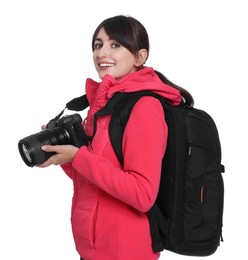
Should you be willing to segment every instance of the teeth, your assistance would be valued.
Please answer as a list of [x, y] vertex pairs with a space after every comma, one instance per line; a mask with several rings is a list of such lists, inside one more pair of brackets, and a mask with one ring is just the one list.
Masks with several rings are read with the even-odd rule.
[[101, 67], [112, 67], [114, 65], [112, 64], [103, 63], [98, 65]]

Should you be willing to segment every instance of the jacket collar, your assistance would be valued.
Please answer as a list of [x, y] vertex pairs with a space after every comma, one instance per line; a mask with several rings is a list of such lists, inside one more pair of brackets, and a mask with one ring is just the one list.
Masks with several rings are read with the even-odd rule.
[[152, 67], [145, 67], [144, 68], [136, 72], [129, 74], [118, 81], [110, 75], [106, 75], [101, 82], [97, 82], [89, 78], [87, 79], [86, 84], [86, 94], [90, 105], [94, 112], [103, 107], [112, 96], [117, 92], [131, 92], [143, 90], [149, 90], [154, 92], [165, 97], [169, 102], [176, 105], [181, 102], [181, 97], [180, 92], [176, 89], [169, 86], [163, 83], [159, 78]]

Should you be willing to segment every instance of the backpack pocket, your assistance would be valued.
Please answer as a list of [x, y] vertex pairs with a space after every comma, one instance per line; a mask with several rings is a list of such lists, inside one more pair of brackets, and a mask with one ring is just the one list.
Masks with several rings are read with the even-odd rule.
[[219, 240], [221, 235], [222, 223], [223, 201], [223, 195], [224, 191], [223, 186], [223, 181], [221, 173], [221, 167], [219, 162], [214, 153], [207, 146], [199, 144], [195, 144], [189, 141], [185, 178], [184, 201], [183, 231], [185, 241], [192, 243], [204, 244]]

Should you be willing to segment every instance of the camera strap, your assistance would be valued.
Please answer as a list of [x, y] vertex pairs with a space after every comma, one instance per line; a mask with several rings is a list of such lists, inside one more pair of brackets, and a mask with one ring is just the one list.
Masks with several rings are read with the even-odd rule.
[[73, 99], [66, 104], [66, 108], [70, 110], [77, 111], [81, 111], [88, 107], [89, 105], [89, 103], [87, 99], [86, 94], [85, 94], [81, 96]]
[[85, 94], [81, 96], [73, 99], [67, 103], [66, 102], [66, 107], [55, 117], [49, 121], [47, 125], [53, 122], [56, 122], [63, 114], [66, 109], [74, 111], [81, 111], [85, 109], [89, 106], [89, 103], [87, 99], [86, 94]]

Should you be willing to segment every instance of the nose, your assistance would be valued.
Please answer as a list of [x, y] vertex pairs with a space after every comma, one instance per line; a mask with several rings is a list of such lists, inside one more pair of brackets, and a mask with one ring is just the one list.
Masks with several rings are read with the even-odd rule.
[[102, 46], [99, 50], [97, 54], [97, 55], [99, 58], [106, 57], [109, 55], [109, 49], [107, 45], [102, 45]]

